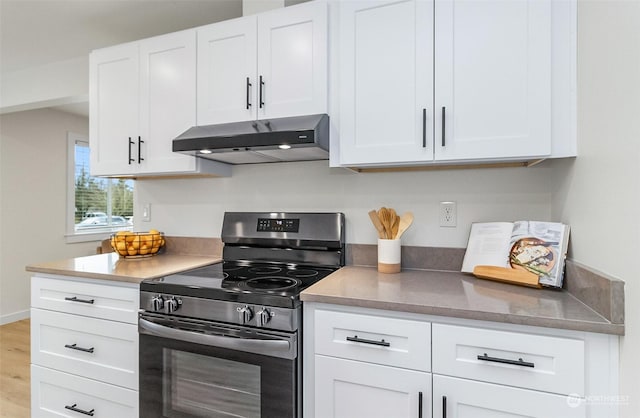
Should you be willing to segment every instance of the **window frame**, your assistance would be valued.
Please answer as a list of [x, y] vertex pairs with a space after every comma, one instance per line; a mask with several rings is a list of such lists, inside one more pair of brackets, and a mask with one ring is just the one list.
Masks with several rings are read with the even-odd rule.
[[72, 132], [67, 132], [67, 179], [66, 202], [66, 221], [65, 238], [67, 243], [76, 243], [97, 241], [101, 241], [110, 237], [110, 235], [120, 230], [132, 230], [132, 225], [125, 228], [110, 227], [88, 232], [79, 232], [75, 230], [75, 147], [78, 142], [89, 144], [88, 136]]

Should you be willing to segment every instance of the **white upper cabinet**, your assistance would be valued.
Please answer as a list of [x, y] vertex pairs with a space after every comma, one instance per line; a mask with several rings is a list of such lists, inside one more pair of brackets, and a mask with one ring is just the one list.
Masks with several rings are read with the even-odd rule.
[[435, 155], [437, 160], [484, 159], [516, 157], [547, 156], [551, 151], [551, 0], [506, 1], [502, 0], [458, 1], [436, 0], [435, 63], [435, 95], [436, 113], [435, 136]]
[[90, 56], [90, 164], [92, 175], [111, 175], [117, 173], [132, 172], [130, 161], [133, 157], [133, 149], [139, 130], [139, 106], [138, 102], [139, 80], [139, 56], [137, 44], [132, 43], [92, 52]]
[[256, 108], [257, 86], [256, 82], [257, 66], [257, 35], [256, 16], [231, 20], [203, 27], [197, 30], [197, 55], [198, 59], [197, 76], [198, 93], [197, 98], [197, 122], [201, 125], [251, 120], [256, 118]]
[[339, 67], [340, 85], [338, 90], [340, 97], [340, 141], [341, 163], [348, 164], [424, 161], [431, 161], [434, 155], [433, 140], [433, 2], [409, 0], [391, 1], [352, 1], [342, 3], [340, 9], [340, 44]]
[[340, 1], [336, 5], [339, 23], [332, 25], [332, 47], [339, 49], [337, 72], [332, 72], [332, 109], [339, 108], [333, 121], [338, 125], [339, 139], [332, 151], [332, 163], [338, 165], [364, 166], [422, 165], [434, 163], [520, 161], [556, 156], [575, 156], [575, 138], [575, 91], [569, 88], [575, 84], [575, 3], [546, 0], [504, 1], [500, 0], [418, 0]]
[[194, 30], [174, 33], [95, 51], [90, 55], [90, 131], [91, 175], [114, 176], [174, 175], [191, 174], [213, 174], [228, 175], [229, 170], [227, 166], [207, 160], [203, 161], [172, 151], [172, 139], [196, 124], [196, 35]]
[[249, 16], [206, 26], [198, 29], [198, 67], [197, 124], [202, 125], [322, 113], [327, 113], [327, 41], [328, 37], [327, 4], [321, 1], [314, 1], [253, 16]]

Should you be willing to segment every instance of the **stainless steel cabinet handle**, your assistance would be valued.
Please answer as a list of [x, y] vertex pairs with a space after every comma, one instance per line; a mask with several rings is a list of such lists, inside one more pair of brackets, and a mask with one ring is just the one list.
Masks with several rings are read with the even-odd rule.
[[246, 109], [248, 110], [252, 106], [250, 102], [250, 88], [253, 86], [251, 85], [249, 77], [246, 77]]
[[445, 137], [446, 129], [445, 119], [446, 113], [446, 107], [442, 107], [442, 135], [441, 144], [443, 147], [446, 146], [446, 135]]
[[89, 353], [94, 353], [94, 347], [88, 348], [78, 347], [75, 343], [70, 345], [66, 343], [65, 348], [66, 348]]
[[90, 409], [92, 410], [88, 411], [77, 408], [77, 404], [72, 404], [74, 405], [65, 405], [65, 409], [67, 409], [76, 412], [86, 415], [90, 416], [94, 416], [94, 413], [95, 409]]
[[482, 355], [478, 355], [477, 358], [479, 360], [506, 364], [515, 365], [534, 368], [535, 364], [531, 362], [527, 362], [520, 358], [516, 360], [505, 359], [493, 357], [488, 356], [486, 352]]
[[141, 157], [141, 144], [144, 143], [144, 142], [139, 135], [138, 138], [138, 164], [140, 164], [143, 160], [144, 162], [144, 158]]
[[346, 337], [346, 340], [352, 342], [356, 342], [374, 345], [388, 347], [390, 346], [390, 343], [385, 341], [384, 339], [380, 340], [381, 341], [366, 339], [360, 338], [356, 335], [352, 337]]
[[263, 100], [263, 88], [265, 84], [263, 80], [263, 76], [261, 75], [260, 74], [259, 81], [259, 85], [260, 83], [259, 90], [259, 108], [263, 108], [265, 104]]
[[422, 128], [423, 132], [422, 131], [423, 137], [423, 148], [426, 148], [426, 108], [423, 108]]
[[442, 398], [442, 418], [446, 418], [447, 416], [447, 398], [448, 397], [444, 396]]
[[134, 143], [131, 139], [131, 137], [128, 137], [128, 164], [131, 165], [131, 163], [135, 161], [136, 160], [132, 159], [131, 151], [131, 147]]
[[280, 340], [270, 340], [228, 337], [219, 335], [204, 334], [177, 329], [158, 324], [141, 318], [139, 318], [139, 328], [151, 335], [206, 345], [225, 348], [240, 350], [244, 349], [264, 352], [266, 354], [288, 352], [290, 348], [290, 341]]
[[75, 302], [91, 304], [94, 304], [95, 300], [93, 299], [80, 299], [74, 296], [75, 297], [65, 297], [65, 300]]
[[423, 392], [419, 392], [418, 397], [418, 418], [423, 418]]

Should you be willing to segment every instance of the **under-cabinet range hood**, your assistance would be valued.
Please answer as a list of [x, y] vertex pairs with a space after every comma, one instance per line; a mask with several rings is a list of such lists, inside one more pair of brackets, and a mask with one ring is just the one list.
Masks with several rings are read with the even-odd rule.
[[192, 127], [173, 140], [173, 151], [232, 164], [244, 164], [291, 161], [320, 160], [329, 159], [329, 116], [324, 114], [302, 116], [201, 126]]

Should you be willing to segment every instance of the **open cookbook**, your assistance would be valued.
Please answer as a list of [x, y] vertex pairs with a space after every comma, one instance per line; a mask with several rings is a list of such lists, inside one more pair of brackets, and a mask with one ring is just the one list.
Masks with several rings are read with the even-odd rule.
[[564, 270], [564, 262], [567, 251], [570, 227], [561, 223], [533, 221], [519, 221], [515, 222], [498, 222], [472, 223], [468, 244], [463, 262], [462, 272], [473, 272], [475, 266], [483, 265], [503, 267], [524, 270], [538, 275], [540, 285], [552, 287], [562, 287]]

